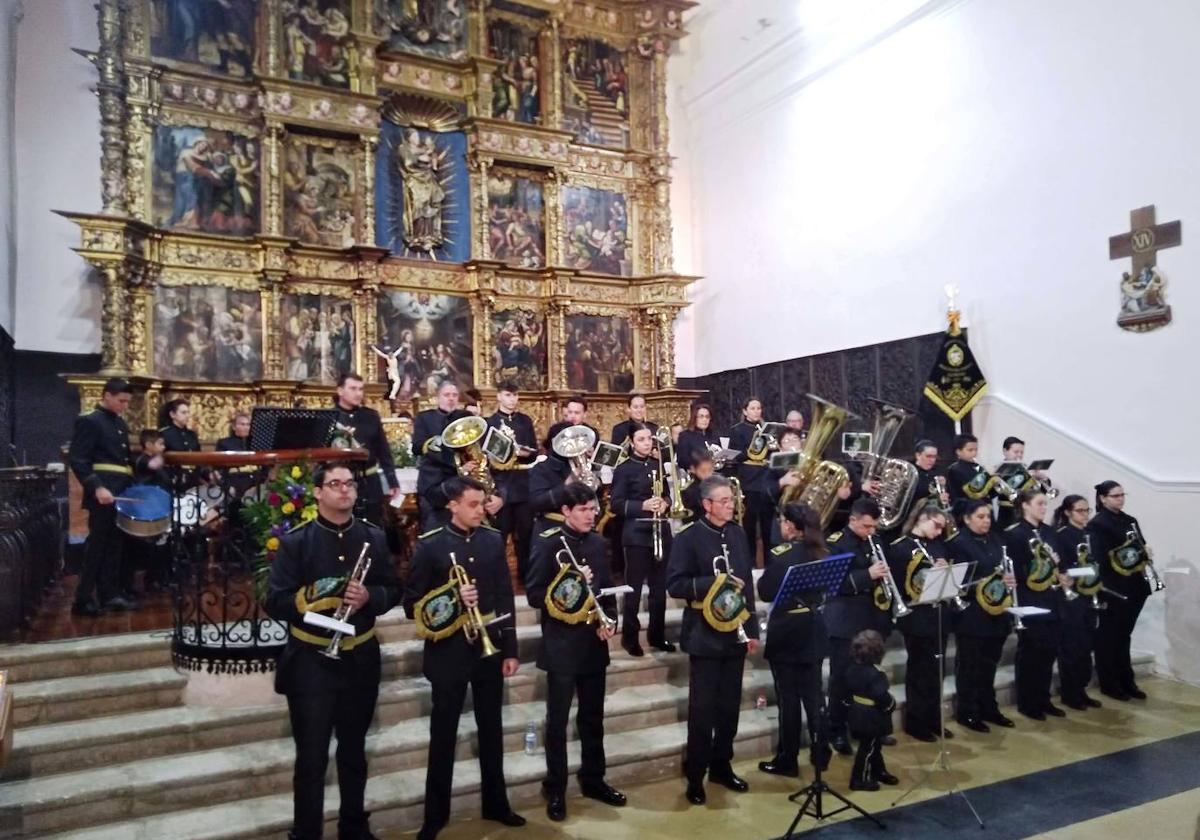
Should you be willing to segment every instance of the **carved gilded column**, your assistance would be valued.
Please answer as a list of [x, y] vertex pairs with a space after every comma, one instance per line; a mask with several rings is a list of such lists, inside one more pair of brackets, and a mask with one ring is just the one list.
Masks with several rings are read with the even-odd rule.
[[549, 389], [554, 390], [566, 390], [568, 385], [565, 355], [566, 341], [566, 317], [571, 301], [564, 299], [553, 299], [548, 306], [548, 330], [551, 340], [548, 356], [548, 371]]
[[375, 382], [377, 366], [375, 362], [376, 356], [371, 348], [378, 345], [377, 304], [378, 287], [368, 284], [356, 291], [354, 297], [356, 325], [356, 349], [357, 357], [356, 366], [368, 382]]
[[152, 305], [152, 287], [146, 285], [147, 277], [141, 276], [137, 285], [131, 285], [126, 292], [128, 308], [127, 315], [127, 369], [132, 375], [149, 376], [153, 375], [151, 355], [148, 351], [149, 345], [149, 315]]
[[493, 159], [489, 156], [474, 153], [468, 157], [470, 168], [469, 172], [471, 195], [471, 226], [473, 233], [471, 253], [474, 259], [494, 259], [491, 249], [487, 218], [488, 213], [487, 181], [489, 168], [493, 165]]
[[665, 308], [657, 312], [657, 341], [659, 353], [658, 384], [658, 389], [671, 389], [676, 386], [675, 367], [675, 349], [674, 326], [678, 310], [671, 308]]
[[260, 61], [264, 75], [277, 77], [282, 76], [281, 35], [281, 12], [279, 0], [264, 0], [260, 7], [266, 35], [266, 50], [260, 54]]
[[556, 17], [552, 17], [549, 29], [543, 32], [541, 38], [543, 42], [548, 42], [547, 51], [548, 60], [543, 62], [543, 66], [547, 68], [550, 75], [548, 87], [543, 79], [543, 88], [549, 87], [551, 94], [548, 100], [543, 96], [541, 105], [543, 112], [543, 125], [561, 129], [566, 128], [563, 124], [562, 54], [560, 20]]
[[361, 192], [363, 196], [362, 218], [357, 240], [358, 244], [375, 245], [376, 210], [375, 203], [376, 156], [379, 141], [377, 136], [363, 136], [361, 140], [364, 155], [363, 166], [364, 183]]
[[103, 299], [101, 314], [102, 346], [101, 373], [108, 376], [127, 373], [126, 359], [127, 339], [125, 318], [126, 312], [126, 291], [120, 265], [113, 263], [107, 263], [99, 266], [104, 278]]
[[285, 374], [282, 356], [282, 336], [283, 330], [281, 305], [282, 291], [280, 283], [272, 277], [263, 281], [261, 288], [262, 305], [267, 327], [264, 337], [264, 353], [263, 378], [269, 380], [283, 380]]
[[283, 127], [277, 124], [268, 124], [263, 139], [263, 157], [265, 164], [263, 188], [264, 200], [264, 213], [263, 226], [267, 235], [282, 236], [283, 228], [281, 190], [282, 168], [281, 164]]
[[495, 297], [489, 293], [484, 293], [479, 296], [478, 318], [474, 327], [474, 346], [477, 352], [476, 373], [476, 381], [482, 383], [484, 387], [496, 385], [491, 346], [489, 341], [492, 318], [495, 306]]
[[94, 91], [98, 97], [101, 122], [101, 148], [102, 210], [104, 214], [122, 216], [128, 212], [125, 181], [125, 134], [124, 130], [127, 120], [124, 98], [124, 62], [121, 48], [123, 17], [128, 0], [99, 0], [99, 51], [94, 60], [99, 72], [99, 80]]

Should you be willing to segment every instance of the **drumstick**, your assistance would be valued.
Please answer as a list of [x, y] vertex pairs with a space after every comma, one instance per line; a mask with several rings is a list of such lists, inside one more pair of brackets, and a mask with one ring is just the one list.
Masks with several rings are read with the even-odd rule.
[[114, 501], [118, 501], [139, 503], [143, 503], [152, 500], [147, 498], [113, 496]]

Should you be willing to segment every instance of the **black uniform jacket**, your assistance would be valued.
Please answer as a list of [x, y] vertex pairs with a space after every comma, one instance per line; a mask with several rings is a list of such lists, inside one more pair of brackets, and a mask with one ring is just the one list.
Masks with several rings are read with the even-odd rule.
[[124, 420], [118, 415], [102, 407], [98, 407], [92, 411], [82, 414], [76, 419], [68, 457], [70, 467], [83, 487], [82, 507], [90, 510], [97, 506], [94, 495], [96, 488], [103, 487], [117, 495], [133, 482], [132, 460], [129, 448], [129, 430]]
[[134, 479], [136, 484], [156, 486], [168, 492], [172, 490], [170, 479], [166, 472], [165, 468], [161, 467], [153, 470], [150, 466], [151, 456], [143, 453], [137, 457], [134, 467]]
[[[511, 464], [504, 466], [492, 465], [492, 473], [496, 483], [498, 493], [508, 505], [527, 503], [530, 498], [530, 472], [528, 465], [533, 463], [536, 457], [536, 451], [532, 454], [517, 457]], [[519, 412], [508, 414], [502, 411], [498, 411], [487, 418], [486, 422], [491, 427], [499, 429], [503, 424], [513, 430], [515, 443], [536, 450], [537, 444], [536, 432], [532, 419], [526, 414]]]
[[215, 451], [224, 451], [228, 452], [239, 451], [251, 451], [249, 437], [241, 437], [234, 435], [219, 439], [215, 446]]
[[[646, 547], [652, 545], [654, 524], [652, 514], [642, 509], [643, 503], [652, 497], [652, 479], [659, 471], [659, 462], [657, 458], [633, 455], [615, 468], [611, 490], [611, 507], [614, 513], [624, 519], [622, 541], [623, 545]], [[662, 515], [658, 524], [665, 548], [670, 541], [671, 533], [667, 516]], [[664, 481], [661, 497], [669, 501], [667, 485]]]
[[[619, 446], [624, 444], [627, 440], [631, 440], [634, 429], [634, 425], [640, 422], [628, 419], [615, 425], [612, 430], [611, 441], [614, 444]], [[652, 434], [658, 431], [658, 425], [648, 420], [640, 423], [650, 429]]]
[[[887, 550], [888, 563], [894, 579], [906, 604], [910, 604], [911, 612], [897, 620], [897, 627], [903, 634], [917, 637], [938, 638], [938, 610], [946, 610], [944, 601], [931, 605], [920, 605], [913, 603], [919, 596], [916, 586], [910, 585], [909, 571], [912, 567], [912, 580], [916, 580], [918, 571], [922, 568], [928, 569], [932, 566], [923, 558], [919, 564], [914, 565], [914, 553], [917, 549], [917, 539], [911, 535], [896, 539]], [[922, 538], [920, 542], [933, 560], [948, 559], [944, 542], [940, 539], [928, 540]], [[949, 613], [943, 616], [942, 633], [947, 634], [951, 629]]]
[[[508, 613], [509, 618], [487, 625], [487, 632], [503, 658], [517, 658], [517, 646], [514, 613], [514, 596], [500, 532], [485, 525], [469, 533], [460, 530], [451, 523], [420, 535], [412, 562], [404, 598], [405, 611], [412, 618], [416, 603], [429, 592], [445, 584], [449, 579], [451, 552], [477, 586], [479, 598], [478, 608], [485, 620]], [[425, 641], [422, 673], [431, 681], [466, 681], [481, 656], [481, 644], [469, 642], [461, 631], [439, 641]]]
[[561, 489], [572, 472], [570, 464], [564, 459], [552, 453], [542, 461], [536, 464], [530, 472], [529, 490], [531, 506], [535, 514], [544, 516], [551, 513], [559, 514], [562, 504]]
[[750, 461], [746, 452], [757, 433], [757, 427], [743, 420], [732, 427], [730, 434], [730, 448], [741, 452], [737, 459], [738, 463], [736, 473], [744, 494], [756, 493], [770, 495], [770, 479], [768, 465], [769, 453], [763, 461]]
[[753, 565], [750, 559], [747, 539], [742, 528], [732, 521], [718, 529], [706, 516], [681, 530], [675, 541], [667, 566], [666, 585], [670, 596], [689, 601], [682, 618], [681, 645], [692, 657], [719, 658], [744, 655], [745, 647], [737, 641], [736, 631], [720, 632], [707, 623], [700, 610], [692, 606], [701, 604], [715, 580], [713, 558], [722, 556], [724, 548], [728, 552], [730, 572], [744, 583], [744, 595], [750, 616], [742, 626], [747, 636], [754, 639], [759, 638], [759, 626], [756, 612], [752, 578]]
[[[280, 694], [336, 692], [340, 681], [352, 680], [366, 684], [378, 683], [380, 668], [379, 643], [374, 637], [375, 620], [398, 604], [401, 592], [383, 530], [356, 517], [339, 526], [320, 517], [283, 535], [271, 566], [264, 606], [269, 616], [289, 624], [289, 637], [277, 668], [276, 689]], [[324, 578], [347, 576], [352, 572], [364, 543], [368, 543], [372, 563], [364, 581], [370, 595], [368, 603], [348, 619], [357, 632], [354, 638], [343, 637], [340, 660], [333, 660], [320, 654], [332, 635], [331, 631], [303, 622], [303, 614], [310, 609], [331, 616], [341, 604], [341, 594], [309, 601], [305, 591], [308, 585]]]
[[923, 506], [928, 502], [933, 501], [940, 505], [940, 501], [934, 489], [937, 477], [944, 473], [936, 466], [928, 470], [924, 470], [919, 467], [916, 468], [918, 476], [912, 500], [900, 522], [905, 522], [914, 510]]
[[[952, 563], [975, 563], [966, 581], [972, 585], [966, 586], [962, 598], [968, 607], [955, 617], [955, 633], [966, 636], [992, 638], [1005, 637], [1013, 624], [1010, 613], [993, 616], [982, 608], [978, 600], [978, 586], [990, 577], [1002, 563], [1003, 541], [998, 535], [992, 532], [982, 535], [975, 534], [965, 527], [945, 543], [948, 556]], [[1018, 602], [1022, 603], [1018, 592]]]
[[813, 562], [802, 542], [788, 542], [774, 547], [768, 556], [765, 570], [758, 582], [757, 593], [760, 600], [773, 602], [768, 622], [764, 656], [772, 662], [808, 664], [819, 663], [827, 655], [828, 636], [820, 605], [820, 592], [793, 594], [777, 601], [777, 596], [788, 570], [794, 566]]
[[442, 485], [447, 479], [459, 476], [453, 450], [445, 447], [437, 451], [430, 451], [420, 459], [418, 470], [417, 492], [419, 497], [425, 500], [435, 509], [441, 509], [447, 507], [448, 501], [442, 490]]
[[1142, 570], [1126, 576], [1118, 572], [1110, 561], [1109, 552], [1127, 543], [1129, 531], [1136, 526], [1140, 530], [1140, 526], [1135, 518], [1123, 512], [1115, 513], [1103, 508], [1088, 522], [1087, 531], [1091, 538], [1091, 556], [1099, 566], [1104, 587], [1132, 598], [1144, 598], [1150, 594], [1150, 589]]
[[982, 472], [986, 472], [986, 468], [975, 462], [966, 461], [959, 459], [947, 469], [946, 476], [947, 491], [951, 501], [951, 509], [958, 513], [964, 502], [972, 497], [967, 491], [967, 486]]
[[694, 454], [709, 451], [709, 444], [720, 446], [719, 436], [715, 432], [686, 429], [681, 431], [676, 449], [677, 465], [686, 470], [694, 466]]
[[825, 609], [825, 621], [830, 637], [849, 640], [863, 630], [872, 629], [887, 637], [891, 630], [891, 619], [889, 611], [879, 609], [875, 604], [874, 595], [877, 582], [871, 579], [868, 569], [874, 563], [869, 542], [855, 535], [850, 528], [830, 535], [828, 541], [831, 554], [853, 553], [854, 557], [851, 561], [849, 570], [836, 596], [828, 600]]
[[419, 457], [424, 456], [431, 440], [440, 436], [450, 421], [451, 412], [444, 412], [437, 408], [433, 408], [418, 413], [414, 422], [411, 446], [413, 454]]
[[[1047, 614], [1042, 614], [1023, 617], [1023, 623], [1053, 621], [1058, 619], [1058, 610], [1061, 597], [1059, 590], [1049, 587], [1039, 592], [1029, 588], [1028, 579], [1033, 561], [1033, 550], [1029, 542], [1036, 534], [1052, 549], [1056, 547], [1056, 536], [1052, 528], [1044, 523], [1035, 526], [1023, 519], [1005, 529], [1003, 537], [1009, 556], [1012, 560], [1017, 581], [1017, 593], [1019, 606], [1041, 607], [1051, 611]], [[1057, 584], [1056, 576], [1050, 583]]]
[[[552, 617], [544, 608], [548, 587], [561, 570], [555, 553], [563, 549], [564, 537], [578, 563], [591, 567], [593, 574], [591, 587], [594, 593], [613, 585], [607, 554], [607, 544], [603, 537], [593, 531], [582, 534], [563, 525], [544, 530], [534, 537], [530, 557], [530, 568], [526, 583], [528, 605], [541, 611], [542, 638], [536, 665], [543, 670], [566, 674], [587, 674], [605, 671], [610, 661], [608, 644], [597, 636], [597, 624], [586, 621], [570, 624]], [[600, 605], [609, 617], [617, 617], [615, 595], [600, 598]]]
[[889, 686], [886, 674], [879, 666], [851, 662], [847, 667], [844, 679], [847, 709], [847, 720], [850, 732], [855, 738], [872, 738], [889, 734], [893, 731], [892, 714], [896, 702], [889, 692]]
[[197, 452], [201, 451], [200, 441], [196, 432], [188, 428], [182, 428], [174, 424], [158, 429], [163, 438], [166, 452]]
[[[362, 405], [353, 409], [344, 409], [335, 398], [334, 407], [337, 412], [336, 423], [354, 429], [353, 437], [372, 457], [365, 465], [363, 472], [364, 480], [359, 482], [359, 491], [365, 500], [372, 502], [382, 498], [382, 487], [393, 488], [396, 483], [394, 462], [389, 444], [384, 433], [379, 413], [374, 409]], [[380, 472], [385, 480], [381, 487], [377, 476]]]
[[681, 498], [685, 507], [688, 511], [687, 522], [691, 522], [704, 515], [700, 486], [701, 481], [693, 479], [691, 483], [681, 492]]

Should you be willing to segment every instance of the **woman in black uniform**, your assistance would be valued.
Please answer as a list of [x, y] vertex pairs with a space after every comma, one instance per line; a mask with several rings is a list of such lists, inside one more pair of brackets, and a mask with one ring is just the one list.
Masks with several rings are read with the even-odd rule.
[[[1101, 706], [1100, 702], [1090, 697], [1085, 691], [1093, 675], [1092, 656], [1098, 611], [1102, 606], [1098, 598], [1101, 583], [1098, 572], [1088, 578], [1075, 578], [1075, 588], [1080, 597], [1061, 605], [1062, 623], [1061, 641], [1058, 661], [1060, 682], [1059, 693], [1063, 704], [1078, 711]], [[1091, 556], [1090, 539], [1085, 529], [1091, 510], [1085, 497], [1078, 495], [1067, 495], [1059, 506], [1055, 515], [1057, 545], [1063, 573], [1074, 566], [1095, 568], [1095, 559]]]

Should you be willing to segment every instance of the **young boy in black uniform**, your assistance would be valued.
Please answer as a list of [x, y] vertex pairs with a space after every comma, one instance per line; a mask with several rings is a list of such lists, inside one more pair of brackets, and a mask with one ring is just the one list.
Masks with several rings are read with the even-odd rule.
[[884, 653], [883, 637], [873, 630], [864, 630], [856, 635], [851, 644], [852, 663], [846, 670], [845, 679], [847, 715], [851, 735], [860, 741], [852, 770], [850, 785], [851, 790], [878, 791], [881, 784], [898, 785], [898, 778], [887, 771], [882, 754], [882, 740], [893, 731], [892, 716], [896, 703], [889, 691], [888, 677], [880, 666]]

